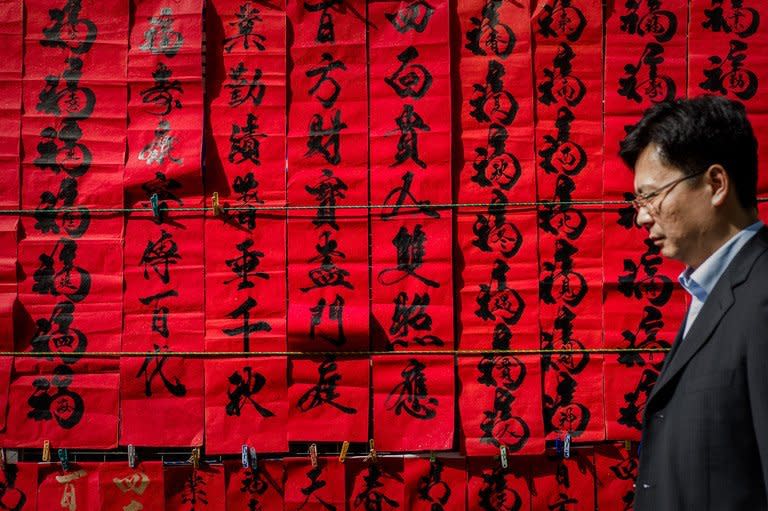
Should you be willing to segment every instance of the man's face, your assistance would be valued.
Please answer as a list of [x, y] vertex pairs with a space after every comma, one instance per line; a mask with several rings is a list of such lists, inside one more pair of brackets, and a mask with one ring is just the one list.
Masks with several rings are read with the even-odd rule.
[[643, 202], [637, 213], [638, 224], [648, 230], [649, 237], [661, 250], [662, 255], [669, 258], [679, 260], [688, 265], [696, 267], [706, 258], [706, 250], [703, 246], [703, 238], [712, 222], [714, 211], [701, 183], [702, 175], [686, 179], [686, 174], [678, 168], [666, 165], [662, 160], [658, 147], [654, 144], [649, 144], [641, 153], [635, 165], [634, 187], [636, 195], [640, 198], [659, 191], [656, 195]]

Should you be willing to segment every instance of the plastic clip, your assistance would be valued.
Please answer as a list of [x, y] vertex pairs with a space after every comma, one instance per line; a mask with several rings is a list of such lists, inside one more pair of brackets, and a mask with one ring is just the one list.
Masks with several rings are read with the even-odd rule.
[[249, 447], [246, 445], [242, 445], [241, 452], [241, 457], [242, 467], [246, 469], [250, 467], [250, 458]]
[[222, 213], [223, 213], [223, 209], [220, 205], [218, 192], [213, 192], [212, 197], [212, 212], [213, 216], [217, 216]]
[[199, 468], [200, 460], [200, 448], [198, 447], [192, 449], [190, 460], [194, 469], [198, 469]]
[[62, 470], [65, 472], [69, 471], [69, 467], [68, 450], [63, 448], [59, 448], [57, 452], [58, 452], [58, 457], [61, 464]]
[[131, 469], [133, 469], [136, 467], [136, 463], [137, 459], [135, 446], [131, 444], [129, 444], [127, 450], [128, 448], [128, 464]]
[[160, 219], [160, 215], [159, 200], [157, 193], [154, 193], [150, 198], [150, 202], [152, 213], [156, 221]]
[[375, 448], [374, 439], [370, 439], [369, 442], [369, 454], [366, 456], [365, 461], [371, 461], [372, 463], [376, 463], [377, 461], [377, 453]]
[[309, 446], [309, 453], [312, 467], [315, 468], [319, 465], [318, 464], [317, 445], [314, 443]]
[[506, 469], [508, 466], [507, 448], [505, 445], [501, 445], [500, 448], [500, 459], [502, 468]]
[[624, 440], [624, 448], [629, 452], [631, 452], [631, 448], [632, 444], [631, 440]]
[[344, 464], [349, 449], [350, 443], [349, 441], [343, 441], [339, 457], [339, 461]]
[[43, 444], [42, 455], [42, 462], [49, 462], [51, 461], [50, 452], [50, 442], [49, 440], [45, 440]]
[[563, 458], [565, 459], [569, 459], [571, 455], [571, 436], [568, 432], [564, 437], [563, 446]]

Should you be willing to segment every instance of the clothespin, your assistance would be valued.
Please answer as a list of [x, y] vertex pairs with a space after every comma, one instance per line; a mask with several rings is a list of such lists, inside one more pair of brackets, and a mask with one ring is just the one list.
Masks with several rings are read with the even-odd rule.
[[625, 440], [624, 443], [624, 448], [629, 452], [631, 452], [631, 441], [629, 440]]
[[57, 452], [58, 452], [58, 457], [63, 471], [66, 472], [69, 470], [69, 464], [68, 453], [67, 449], [59, 448]]
[[571, 450], [571, 436], [568, 432], [564, 437], [563, 446], [563, 458], [568, 459], [570, 458]]
[[128, 448], [128, 464], [131, 469], [134, 469], [136, 465], [136, 461], [137, 459], [135, 446], [129, 443]]
[[346, 457], [349, 449], [350, 443], [349, 441], [344, 441], [341, 448], [339, 458], [340, 463], [344, 463]]
[[249, 450], [248, 446], [244, 444], [241, 449], [241, 460], [243, 468], [247, 468], [246, 469], [250, 467], [250, 461]]
[[212, 210], [213, 216], [217, 216], [221, 213], [223, 212], [223, 209], [220, 205], [219, 200], [219, 196], [218, 192], [213, 192], [212, 197]]
[[433, 450], [431, 451], [430, 452], [430, 458], [429, 456], [430, 463], [435, 463], [436, 459], [436, 456], [434, 450]]
[[160, 217], [159, 204], [159, 199], [157, 193], [155, 193], [151, 195], [150, 200], [151, 207], [153, 216], [154, 216], [157, 221]]
[[6, 460], [5, 448], [0, 448], [0, 470], [5, 470]]
[[50, 457], [50, 442], [49, 440], [45, 440], [43, 445], [42, 456], [42, 462], [50, 462], [51, 458]]
[[199, 468], [200, 458], [200, 449], [201, 448], [197, 447], [192, 449], [190, 460], [194, 469], [198, 469]]
[[318, 464], [317, 445], [314, 443], [309, 446], [309, 451], [312, 467], [315, 468], [319, 465]]
[[370, 439], [369, 442], [369, 449], [370, 447], [369, 453], [364, 460], [365, 461], [369, 461], [369, 460], [374, 463], [378, 462], [377, 461], [377, 454], [375, 448], [374, 439]]
[[500, 448], [500, 455], [501, 465], [504, 469], [508, 468], [508, 464], [507, 449], [505, 445], [501, 445]]

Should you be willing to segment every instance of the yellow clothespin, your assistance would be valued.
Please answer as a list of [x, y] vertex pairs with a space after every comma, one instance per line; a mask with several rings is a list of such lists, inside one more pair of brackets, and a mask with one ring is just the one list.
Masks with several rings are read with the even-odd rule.
[[349, 449], [350, 443], [349, 441], [344, 441], [342, 445], [339, 457], [339, 461], [344, 464], [347, 453]]
[[198, 447], [192, 449], [190, 460], [194, 469], [198, 469], [199, 468], [200, 458], [200, 448]]
[[311, 462], [312, 467], [315, 468], [318, 466], [318, 462], [317, 447], [315, 443], [314, 443], [309, 446], [309, 451]]
[[212, 210], [213, 216], [218, 216], [222, 211], [222, 209], [219, 202], [219, 196], [218, 192], [213, 192], [212, 199]]
[[500, 448], [500, 455], [502, 468], [508, 468], [508, 466], [507, 449], [505, 445], [501, 445]]
[[374, 439], [370, 439], [369, 442], [369, 446], [370, 450], [368, 455], [366, 456], [365, 461], [369, 461], [369, 460], [374, 463], [378, 462], [377, 461], [377, 454], [375, 448]]
[[50, 454], [50, 442], [49, 440], [45, 440], [43, 445], [42, 458], [42, 462], [50, 462], [51, 459]]
[[627, 451], [631, 451], [631, 441], [629, 440], [625, 440], [624, 442], [624, 446]]

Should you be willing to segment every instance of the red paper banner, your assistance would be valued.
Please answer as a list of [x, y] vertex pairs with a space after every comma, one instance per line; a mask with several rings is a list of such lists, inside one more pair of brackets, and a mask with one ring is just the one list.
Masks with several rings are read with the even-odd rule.
[[320, 457], [317, 461], [317, 466], [313, 467], [308, 458], [294, 458], [285, 460], [286, 474], [284, 511], [325, 511], [344, 510], [346, 503], [345, 466], [335, 458]]
[[10, 510], [23, 511], [35, 511], [37, 507], [38, 485], [38, 469], [39, 465], [36, 463], [21, 463], [17, 464], [6, 464], [5, 468], [0, 472], [0, 483], [4, 489], [0, 498], [0, 505]]
[[207, 49], [206, 72], [208, 124], [206, 128], [206, 191], [219, 195], [221, 206], [228, 208], [214, 217], [206, 216], [206, 349], [210, 351], [285, 351], [286, 301], [285, 276], [286, 260], [285, 215], [281, 212], [260, 213], [259, 206], [285, 207], [286, 95], [286, 21], [283, 3], [259, 4], [237, 0], [220, 0], [207, 5]]
[[226, 507], [230, 510], [260, 510], [283, 509], [284, 479], [284, 468], [282, 460], [258, 460], [257, 468], [244, 468], [240, 462], [228, 462], [224, 464], [226, 473]]
[[132, 510], [151, 509], [164, 500], [164, 487], [163, 466], [162, 462], [142, 462], [133, 469], [124, 463], [102, 463], [99, 468], [99, 479], [100, 509], [124, 509]]
[[100, 510], [99, 491], [99, 482], [101, 463], [89, 462], [73, 464], [66, 471], [62, 471], [58, 464], [53, 465], [41, 466], [39, 476], [39, 485], [37, 489], [37, 499], [38, 509], [69, 511], [96, 511]]
[[524, 458], [515, 458], [507, 469], [501, 466], [497, 458], [469, 458], [467, 493], [468, 511], [505, 511], [509, 510], [528, 511], [532, 510], [531, 503], [532, 484], [531, 479], [531, 468], [528, 461]]
[[366, 211], [337, 209], [349, 205], [360, 206], [368, 203], [368, 187], [366, 49], [365, 2], [354, 0], [340, 10], [331, 9], [326, 2], [294, 3], [288, 6], [289, 25], [294, 36], [290, 57], [293, 63], [290, 85], [292, 93], [289, 108], [288, 157], [288, 199], [291, 206], [310, 206], [312, 210], [290, 211], [288, 225], [288, 346], [290, 350], [313, 351], [364, 350], [369, 346], [368, 220]]
[[460, 357], [458, 365], [458, 373], [461, 384], [461, 392], [458, 400], [462, 427], [463, 452], [471, 456], [497, 454], [503, 444], [509, 454], [538, 454], [544, 452], [544, 426], [542, 420], [542, 379], [539, 358], [529, 356], [497, 355], [489, 354], [483, 357]]
[[411, 509], [404, 507], [404, 490], [403, 467], [404, 461], [402, 457], [389, 457], [378, 459], [376, 463], [367, 462], [360, 458], [350, 460], [345, 463], [346, 469], [346, 486], [350, 492], [348, 498], [346, 508], [350, 511], [389, 511], [395, 509]]
[[595, 457], [597, 492], [597, 505], [600, 510], [617, 511], [632, 511], [635, 493], [634, 486], [638, 468], [637, 452], [633, 447], [630, 452], [624, 447], [613, 444], [595, 447]]
[[285, 357], [245, 358], [205, 360], [205, 380], [206, 384], [205, 401], [206, 452], [211, 454], [230, 453], [240, 453], [243, 444], [255, 448], [257, 452], [282, 452], [288, 450], [288, 440], [285, 426], [288, 420], [287, 361]]
[[[14, 217], [2, 217], [0, 221], [0, 256], [0, 348], [4, 351], [13, 351], [16, 331], [14, 316], [18, 294], [17, 288], [18, 238], [19, 219]], [[18, 202], [12, 206], [17, 206]]]
[[572, 449], [568, 459], [551, 457], [539, 458], [532, 462], [532, 472], [536, 492], [532, 496], [532, 509], [575, 509], [595, 510], [595, 469], [594, 454], [591, 448], [578, 450]]
[[377, 448], [386, 451], [416, 451], [450, 449], [453, 444], [454, 420], [454, 370], [453, 357], [440, 355], [432, 356], [380, 356], [373, 356], [373, 425]]
[[321, 359], [304, 359], [292, 358], [290, 365], [290, 385], [288, 392], [290, 419], [288, 423], [288, 440], [293, 441], [305, 441], [366, 442], [370, 437], [368, 433], [370, 388], [370, 360], [366, 358], [341, 358], [328, 357]]
[[22, 93], [23, 37], [23, 9], [21, 0], [3, 0], [0, 4], [0, 44], [4, 51], [3, 67], [0, 71], [0, 139], [0, 206], [14, 208], [19, 207], [20, 177], [20, 148]]
[[414, 511], [464, 511], [466, 499], [466, 461], [462, 459], [436, 457], [433, 462], [428, 459], [408, 457], [404, 461], [405, 496], [403, 509]]
[[165, 510], [170, 511], [222, 511], [226, 509], [224, 465], [205, 465], [196, 469], [191, 466], [166, 467], [164, 475], [165, 483]]
[[[202, 3], [198, 0], [183, 0], [171, 6], [155, 1], [142, 2], [136, 9], [130, 34], [131, 48], [128, 58], [130, 87], [126, 192], [128, 206], [145, 208], [153, 207], [152, 213], [131, 213], [126, 220], [125, 263], [125, 310], [123, 350], [148, 352], [146, 357], [121, 359], [122, 401], [121, 440], [125, 444], [181, 446], [202, 444], [203, 412], [203, 360], [174, 357], [168, 352], [203, 350], [204, 319], [200, 304], [204, 303], [203, 286], [203, 223], [199, 215], [170, 213], [169, 209], [201, 205], [202, 179], [200, 170], [202, 126]], [[147, 413], [157, 418], [151, 425], [146, 422]]]

